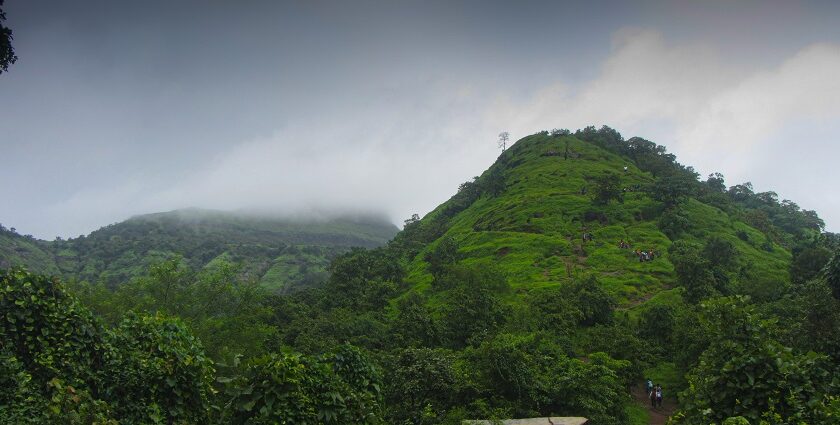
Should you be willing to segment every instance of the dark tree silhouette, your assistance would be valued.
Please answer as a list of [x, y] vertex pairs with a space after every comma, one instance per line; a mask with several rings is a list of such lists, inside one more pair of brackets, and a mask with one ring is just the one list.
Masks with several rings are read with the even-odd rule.
[[9, 65], [15, 63], [17, 59], [11, 42], [13, 38], [11, 29], [4, 26], [3, 23], [6, 19], [5, 12], [1, 9], [5, 0], [0, 0], [0, 74], [9, 70], [8, 69]]

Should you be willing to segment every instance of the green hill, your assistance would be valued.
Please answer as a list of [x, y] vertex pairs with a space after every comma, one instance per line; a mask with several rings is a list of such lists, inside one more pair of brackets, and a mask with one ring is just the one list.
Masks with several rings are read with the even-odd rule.
[[146, 273], [150, 265], [175, 256], [181, 256], [195, 269], [210, 267], [224, 260], [240, 265], [243, 277], [258, 279], [264, 287], [281, 292], [314, 284], [326, 280], [329, 260], [353, 247], [371, 248], [382, 245], [396, 233], [396, 227], [382, 218], [340, 218], [325, 220], [284, 219], [208, 210], [189, 209], [138, 216], [97, 230], [89, 235], [67, 240], [42, 241], [7, 230], [0, 232], [0, 269], [20, 264], [40, 273], [61, 275], [66, 278], [104, 283], [113, 286]]
[[[662, 231], [660, 224], [665, 208], [650, 193], [656, 177], [650, 172], [641, 170], [633, 160], [571, 135], [556, 136], [540, 133], [522, 139], [501, 155], [498, 161], [474, 182], [463, 184], [458, 194], [416, 223], [418, 233], [429, 234], [433, 228], [438, 232], [425, 240], [429, 243], [409, 260], [407, 279], [415, 292], [429, 289], [433, 280], [426, 258], [444, 238], [451, 238], [457, 245], [463, 264], [491, 267], [505, 274], [515, 294], [541, 289], [561, 286], [585, 275], [594, 275], [605, 289], [626, 309], [675, 288], [676, 275], [668, 252], [673, 240]], [[701, 201], [698, 193], [685, 198], [679, 207], [679, 214], [687, 220], [687, 226], [677, 239], [698, 244], [715, 237], [730, 242], [736, 250], [733, 285], [739, 286], [742, 277], [748, 277], [751, 285], [787, 285], [791, 253], [785, 246], [771, 242], [768, 236], [746, 223], [741, 210], [733, 203], [728, 211]], [[610, 173], [617, 178], [621, 199], [599, 204], [594, 198], [599, 178]], [[496, 195], [466, 193], [488, 182], [494, 174], [500, 175], [504, 186]], [[637, 249], [656, 252], [656, 260], [641, 262], [633, 252]], [[630, 244], [629, 250], [618, 247], [622, 240]], [[584, 233], [592, 234], [592, 240], [583, 241]]]

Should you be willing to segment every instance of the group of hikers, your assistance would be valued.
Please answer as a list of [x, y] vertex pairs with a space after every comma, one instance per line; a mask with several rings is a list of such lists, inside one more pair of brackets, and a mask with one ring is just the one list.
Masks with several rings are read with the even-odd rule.
[[[637, 249], [633, 252], [639, 259], [640, 262], [651, 261], [655, 259], [656, 253], [653, 248], [646, 250]], [[621, 239], [618, 245], [619, 248], [624, 249], [630, 249], [631, 245], [627, 242]]]
[[658, 408], [662, 406], [663, 395], [662, 388], [661, 384], [654, 384], [649, 378], [646, 382], [646, 388], [648, 396], [651, 402], [651, 407]]
[[654, 260], [656, 255], [655, 251], [652, 248], [646, 251], [637, 249], [633, 252], [638, 256], [640, 262], [650, 261]]

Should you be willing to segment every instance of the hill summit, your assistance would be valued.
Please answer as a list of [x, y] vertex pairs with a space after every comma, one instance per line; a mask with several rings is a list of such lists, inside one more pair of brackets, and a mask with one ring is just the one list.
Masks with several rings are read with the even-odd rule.
[[[483, 175], [461, 185], [457, 194], [421, 219], [410, 220], [406, 229], [397, 239], [427, 242], [410, 260], [408, 279], [418, 291], [429, 287], [435, 279], [427, 261], [442, 244], [455, 242], [462, 263], [493, 268], [505, 274], [515, 292], [563, 285], [585, 275], [595, 275], [602, 286], [628, 308], [656, 296], [665, 297], [676, 284], [676, 274], [669, 253], [673, 240], [699, 244], [713, 237], [733, 246], [733, 285], [746, 284], [757, 287], [787, 285], [791, 242], [804, 231], [819, 231], [819, 223], [794, 230], [790, 234], [772, 224], [765, 214], [763, 223], [729, 196], [743, 185], [725, 192], [721, 177], [712, 176], [709, 181], [699, 183], [693, 170], [678, 163], [662, 147], [639, 138], [630, 139], [619, 153], [605, 139], [612, 131], [588, 129], [573, 135], [567, 132], [539, 133], [516, 141]], [[651, 259], [640, 258], [644, 252]]]

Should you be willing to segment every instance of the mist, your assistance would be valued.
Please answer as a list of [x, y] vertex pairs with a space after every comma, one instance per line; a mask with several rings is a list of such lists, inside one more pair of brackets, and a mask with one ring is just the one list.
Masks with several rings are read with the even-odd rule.
[[[18, 62], [0, 77], [0, 145], [4, 159], [0, 174], [0, 223], [43, 238], [76, 236], [137, 214], [193, 207], [300, 217], [380, 214], [397, 224], [414, 213], [425, 214], [454, 193], [459, 184], [483, 172], [497, 157], [496, 134], [508, 130], [514, 140], [544, 129], [610, 125], [626, 137], [640, 136], [661, 144], [703, 174], [723, 172], [729, 186], [751, 180], [758, 191], [771, 190], [821, 214], [829, 230], [840, 231], [840, 200], [833, 196], [832, 160], [840, 154], [840, 80], [840, 30], [830, 17], [839, 15], [837, 3], [720, 3], [716, 13], [691, 14], [691, 2], [572, 4], [533, 2], [522, 5], [481, 2], [382, 3], [156, 2], [133, 5], [104, 1], [62, 2], [12, 0], [6, 4], [8, 24], [14, 31]], [[579, 16], [599, 16], [585, 22]]]

